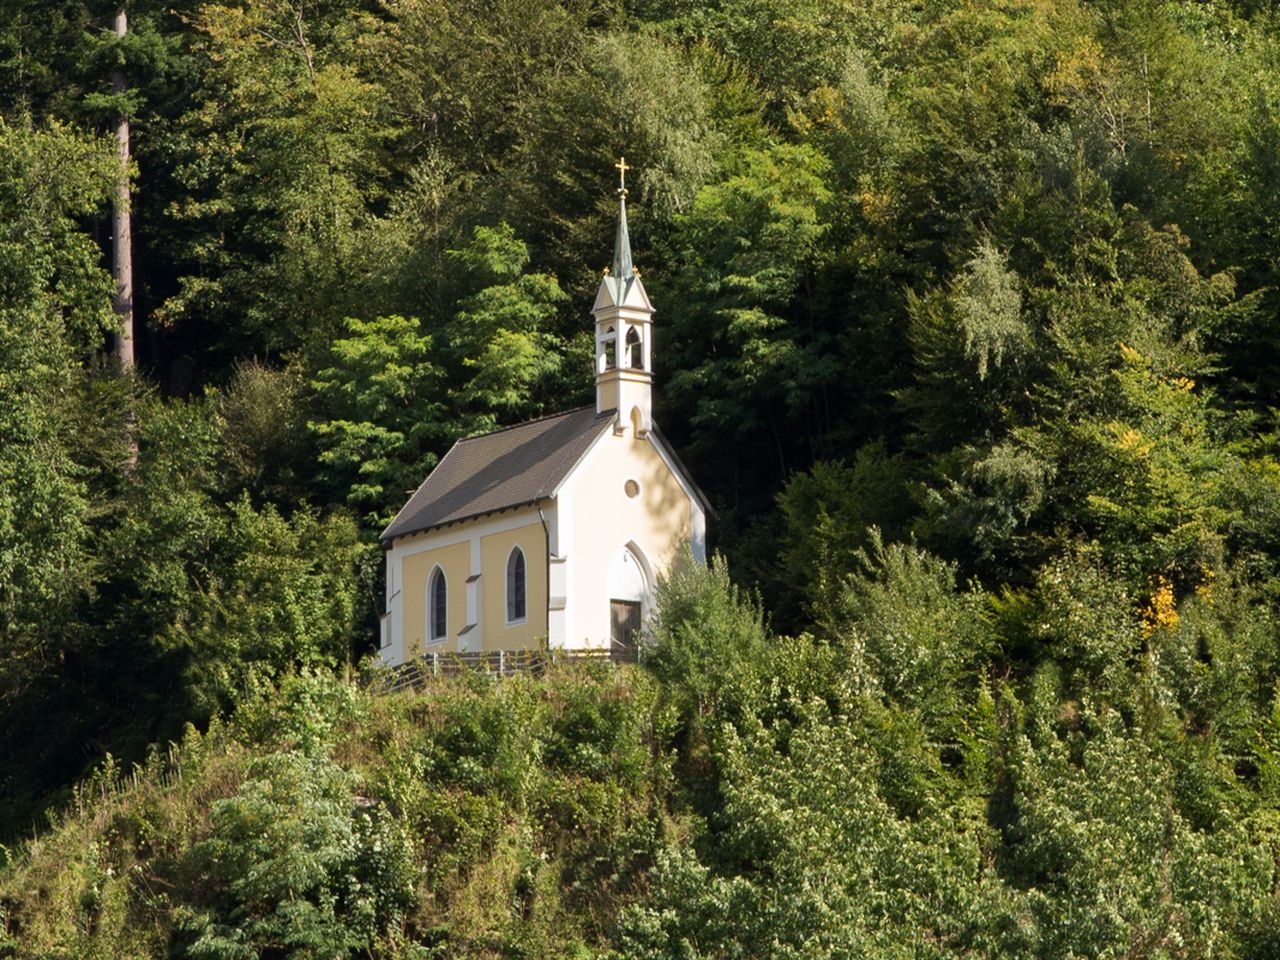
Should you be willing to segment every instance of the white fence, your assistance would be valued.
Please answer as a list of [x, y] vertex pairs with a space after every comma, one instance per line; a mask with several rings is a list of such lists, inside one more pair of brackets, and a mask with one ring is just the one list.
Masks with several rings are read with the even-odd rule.
[[381, 692], [391, 692], [422, 685], [437, 679], [467, 673], [483, 673], [501, 677], [518, 674], [541, 675], [552, 665], [583, 663], [635, 663], [638, 659], [637, 647], [621, 647], [612, 648], [565, 650], [523, 650], [458, 653], [426, 653], [377, 677], [371, 686]]

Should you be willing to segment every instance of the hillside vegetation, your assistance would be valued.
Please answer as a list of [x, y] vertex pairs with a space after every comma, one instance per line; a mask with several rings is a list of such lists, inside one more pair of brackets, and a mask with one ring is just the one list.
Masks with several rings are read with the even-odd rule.
[[[9, 952], [24, 955], [316, 956], [425, 955], [815, 956], [1258, 957], [1276, 955], [1280, 710], [1280, 13], [1261, 0], [715, 0], [0, 0], [0, 926]], [[634, 254], [655, 305], [655, 416], [719, 512], [709, 534], [725, 564], [667, 590], [654, 658], [633, 671], [446, 685], [381, 699], [345, 682], [373, 646], [383, 587], [377, 531], [457, 438], [590, 401], [590, 301], [611, 251], [618, 155], [627, 155]], [[129, 365], [112, 247], [130, 210], [135, 364]]]
[[[24, 847], [0, 885], [10, 955], [62, 957], [771, 957], [1268, 957], [1280, 950], [1277, 730], [1270, 625], [1250, 620], [1227, 587], [1203, 596], [1176, 620], [1135, 627], [1124, 595], [1086, 563], [1062, 572], [1034, 610], [956, 586], [951, 568], [909, 547], [876, 548], [845, 592], [842, 631], [827, 638], [770, 636], [757, 605], [730, 586], [722, 565], [683, 571], [668, 586], [646, 666], [553, 668], [539, 679], [470, 675], [383, 697], [325, 673], [300, 673], [247, 695], [232, 718], [153, 756], [129, 776], [109, 765], [77, 790], [75, 802], [53, 829]], [[1020, 682], [1009, 676], [1008, 649], [1022, 643], [1060, 650]]]

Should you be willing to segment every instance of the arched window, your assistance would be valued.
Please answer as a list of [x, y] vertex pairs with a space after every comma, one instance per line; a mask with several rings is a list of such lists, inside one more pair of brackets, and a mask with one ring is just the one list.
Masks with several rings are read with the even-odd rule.
[[443, 570], [438, 566], [433, 570], [428, 587], [427, 614], [428, 642], [435, 642], [445, 639], [447, 634], [447, 582]]
[[616, 334], [613, 327], [608, 327], [605, 333], [605, 338], [603, 342], [603, 370], [610, 370], [616, 368], [616, 355], [617, 351], [616, 338]]
[[526, 562], [523, 552], [518, 546], [513, 548], [508, 559], [506, 571], [506, 607], [508, 624], [526, 620], [527, 608], [527, 585]]
[[643, 369], [643, 357], [641, 341], [635, 327], [630, 327], [625, 338], [628, 368], [636, 369]]

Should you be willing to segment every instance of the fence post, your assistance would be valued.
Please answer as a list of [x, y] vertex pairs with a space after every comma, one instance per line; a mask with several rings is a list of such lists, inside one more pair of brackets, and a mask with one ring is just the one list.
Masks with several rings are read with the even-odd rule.
[[505, 650], [499, 649], [499, 678], [505, 674]]
[[439, 656], [438, 651], [432, 651], [432, 671], [434, 679], [439, 677]]

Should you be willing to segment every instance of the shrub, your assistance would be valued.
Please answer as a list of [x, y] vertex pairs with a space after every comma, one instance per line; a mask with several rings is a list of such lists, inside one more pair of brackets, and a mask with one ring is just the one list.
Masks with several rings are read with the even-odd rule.
[[743, 706], [755, 698], [758, 681], [770, 644], [759, 599], [744, 592], [730, 581], [726, 560], [716, 555], [706, 567], [695, 564], [687, 550], [659, 585], [658, 607], [652, 627], [653, 644], [645, 663], [664, 685], [666, 694], [679, 704], [686, 715], [703, 715], [718, 707], [731, 712], [733, 703]]
[[210, 908], [190, 913], [185, 926], [191, 937], [187, 956], [204, 960], [257, 957], [266, 952], [289, 958], [343, 957], [366, 948], [413, 902], [414, 886], [410, 847], [402, 827], [377, 808], [356, 808], [355, 778], [328, 760], [295, 752], [269, 754], [254, 764], [250, 778], [235, 796], [213, 804], [211, 837], [194, 847], [193, 856], [208, 884]]

